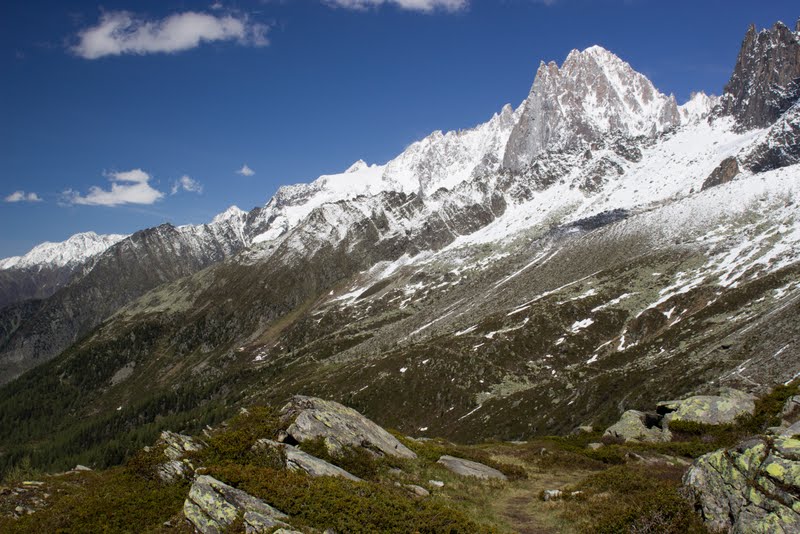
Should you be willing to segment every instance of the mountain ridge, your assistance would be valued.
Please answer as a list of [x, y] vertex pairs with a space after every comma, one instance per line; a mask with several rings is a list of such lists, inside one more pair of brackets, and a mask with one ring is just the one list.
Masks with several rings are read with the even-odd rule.
[[[65, 449], [79, 446], [72, 420], [80, 419], [91, 447], [110, 439], [122, 444], [138, 439], [137, 428], [155, 428], [163, 415], [197, 423], [246, 403], [302, 393], [340, 400], [401, 431], [474, 439], [523, 439], [532, 434], [566, 432], [582, 422], [609, 423], [623, 411], [721, 384], [757, 389], [792, 378], [800, 362], [796, 316], [800, 293], [800, 219], [797, 212], [796, 115], [792, 107], [764, 128], [742, 128], [740, 115], [725, 112], [715, 99], [698, 95], [676, 126], [652, 133], [647, 129], [595, 131], [542, 153], [519, 171], [503, 166], [497, 139], [513, 135], [507, 119], [519, 111], [509, 107], [494, 120], [462, 134], [438, 134], [415, 147], [400, 169], [419, 168], [418, 154], [430, 152], [435, 165], [411, 173], [415, 180], [396, 179], [406, 190], [385, 189], [384, 168], [357, 163], [345, 172], [308, 185], [288, 188], [251, 213], [232, 208], [223, 219], [230, 225], [218, 243], [239, 243], [188, 268], [176, 260], [167, 276], [147, 281], [83, 326], [82, 334], [37, 360], [20, 349], [32, 331], [13, 333], [1, 347], [0, 362], [18, 357], [40, 363], [0, 389], [0, 412], [11, 429], [21, 418], [58, 436]], [[38, 326], [56, 324], [77, 306], [63, 296], [50, 301], [54, 315], [39, 314]], [[0, 444], [19, 456], [25, 443], [45, 438], [35, 432], [9, 435]], [[435, 150], [465, 137], [479, 147], [463, 158], [450, 148], [443, 156]], [[20, 310], [14, 318], [0, 313], [0, 328], [34, 328]], [[378, 186], [367, 196], [339, 182], [342, 176]], [[445, 188], [440, 178], [475, 163], [464, 180]], [[727, 160], [737, 166], [711, 187], [707, 179]], [[106, 299], [103, 282], [81, 288]], [[152, 258], [177, 258], [154, 246]], [[642, 116], [658, 119], [657, 105]], [[43, 395], [55, 409], [45, 413]], [[674, 108], [665, 95], [658, 105]]]

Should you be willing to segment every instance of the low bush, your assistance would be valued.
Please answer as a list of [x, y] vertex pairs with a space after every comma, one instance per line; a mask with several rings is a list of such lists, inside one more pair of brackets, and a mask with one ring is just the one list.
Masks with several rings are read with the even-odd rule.
[[595, 534], [631, 532], [648, 532], [666, 534], [707, 533], [701, 518], [686, 499], [680, 494], [680, 482], [683, 471], [681, 467], [624, 465], [612, 467], [592, 475], [574, 489], [582, 492], [582, 498], [567, 503], [567, 514], [572, 515], [582, 532]]
[[44, 532], [153, 532], [159, 530], [165, 522], [180, 512], [188, 491], [187, 483], [165, 485], [139, 477], [119, 467], [100, 473], [91, 472], [78, 474], [60, 482], [61, 486], [54, 493], [51, 504], [45, 510], [15, 520], [0, 518], [0, 531], [9, 533]]
[[489, 528], [471, 521], [462, 513], [437, 500], [410, 498], [405, 490], [364, 482], [357, 483], [339, 478], [327, 477], [311, 478], [303, 474], [291, 471], [282, 471], [252, 466], [230, 464], [211, 468], [209, 474], [264, 500], [276, 508], [290, 515], [294, 527], [308, 527], [322, 530], [330, 528], [337, 532], [360, 533], [468, 533], [491, 532]]
[[232, 418], [226, 426], [215, 432], [206, 441], [208, 446], [194, 454], [200, 461], [211, 464], [227, 462], [254, 463], [267, 462], [270, 466], [273, 460], [265, 453], [252, 451], [253, 446], [258, 439], [275, 439], [282, 426], [277, 414], [273, 409], [265, 407], [252, 407]]

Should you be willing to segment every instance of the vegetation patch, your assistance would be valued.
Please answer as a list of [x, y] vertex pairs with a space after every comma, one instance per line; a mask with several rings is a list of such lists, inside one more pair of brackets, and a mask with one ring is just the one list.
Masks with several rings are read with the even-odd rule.
[[209, 474], [264, 500], [276, 508], [290, 515], [293, 526], [315, 528], [321, 530], [331, 528], [337, 532], [366, 533], [380, 532], [389, 533], [472, 533], [491, 532], [492, 529], [470, 520], [462, 513], [449, 507], [443, 501], [414, 499], [403, 490], [365, 482], [359, 483], [331, 477], [310, 478], [303, 474], [290, 471], [281, 471], [248, 465], [231, 464], [210, 468]]

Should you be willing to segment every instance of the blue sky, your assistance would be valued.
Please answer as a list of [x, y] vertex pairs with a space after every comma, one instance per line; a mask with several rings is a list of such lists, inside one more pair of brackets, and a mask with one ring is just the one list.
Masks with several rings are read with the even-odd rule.
[[796, 1], [752, 2], [727, 1], [563, 0], [248, 0], [200, 2], [185, 0], [126, 0], [80, 1], [8, 0], [0, 6], [0, 200], [0, 257], [24, 253], [38, 242], [63, 240], [75, 232], [126, 233], [165, 222], [177, 224], [206, 222], [233, 203], [246, 210], [265, 203], [279, 185], [313, 180], [320, 174], [342, 171], [358, 158], [381, 164], [433, 130], [464, 128], [485, 121], [505, 103], [518, 105], [527, 95], [540, 59], [562, 62], [570, 50], [600, 43], [650, 77], [658, 88], [684, 102], [695, 89], [719, 94], [728, 78], [748, 23], [767, 26], [779, 19], [792, 25], [800, 13]]

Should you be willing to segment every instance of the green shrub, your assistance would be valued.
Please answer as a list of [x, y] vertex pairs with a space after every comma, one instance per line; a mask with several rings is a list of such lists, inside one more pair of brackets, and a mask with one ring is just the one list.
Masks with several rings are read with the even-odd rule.
[[491, 532], [489, 528], [471, 521], [462, 513], [446, 506], [443, 502], [431, 499], [413, 499], [402, 489], [364, 482], [357, 483], [339, 478], [329, 477], [311, 478], [298, 472], [229, 464], [212, 468], [208, 472], [213, 476], [264, 500], [268, 503], [291, 516], [293, 526], [315, 528], [321, 530], [331, 528], [337, 532], [360, 533], [406, 533], [410, 532], [429, 533], [472, 533]]
[[281, 427], [281, 423], [274, 410], [266, 407], [251, 407], [246, 411], [232, 418], [225, 427], [219, 430], [206, 440], [208, 446], [195, 454], [201, 461], [211, 464], [229, 462], [251, 463], [249, 462], [272, 464], [273, 460], [267, 453], [253, 452], [252, 447], [258, 439], [275, 439]]
[[51, 504], [42, 511], [4, 523], [0, 519], [0, 531], [12, 533], [17, 532], [153, 532], [162, 527], [163, 523], [180, 512], [188, 491], [187, 484], [164, 485], [144, 479], [118, 468], [103, 472], [85, 472], [60, 481], [61, 486], [53, 494]]
[[583, 492], [583, 498], [567, 505], [575, 516], [581, 531], [594, 534], [633, 532], [647, 532], [669, 534], [700, 533], [707, 532], [700, 516], [696, 514], [689, 502], [680, 493], [680, 480], [683, 472], [681, 468], [665, 466], [626, 466], [613, 467], [590, 476], [575, 489]]

